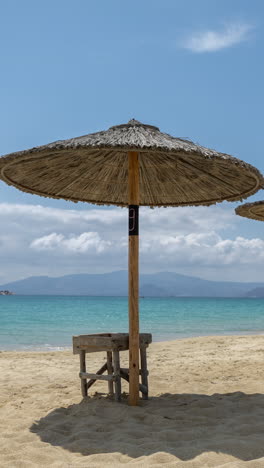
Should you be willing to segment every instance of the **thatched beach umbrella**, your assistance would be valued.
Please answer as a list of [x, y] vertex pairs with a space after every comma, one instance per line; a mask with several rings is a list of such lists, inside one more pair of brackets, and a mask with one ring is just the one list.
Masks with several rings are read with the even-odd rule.
[[209, 205], [226, 200], [231, 201], [240, 200], [253, 194], [263, 186], [263, 177], [254, 167], [228, 155], [211, 150], [184, 139], [176, 138], [161, 132], [157, 127], [143, 124], [133, 119], [125, 124], [112, 127], [108, 130], [54, 143], [7, 155], [0, 159], [0, 176], [6, 183], [14, 186], [23, 191], [47, 197], [100, 204], [111, 204], [129, 208], [129, 359], [129, 380], [130, 404], [137, 405], [139, 396], [139, 326], [138, 303], [138, 206], [178, 206]]
[[250, 203], [246, 203], [242, 205], [239, 205], [235, 210], [236, 214], [243, 217], [260, 221], [264, 221], [264, 201], [256, 201], [258, 202]]

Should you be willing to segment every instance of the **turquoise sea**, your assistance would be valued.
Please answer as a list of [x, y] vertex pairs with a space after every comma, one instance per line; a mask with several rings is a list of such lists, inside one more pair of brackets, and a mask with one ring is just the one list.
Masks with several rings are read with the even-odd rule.
[[[84, 334], [100, 332], [127, 332], [128, 328], [127, 298], [121, 297], [92, 297], [48, 296], [0, 296], [0, 350], [24, 350], [41, 349], [50, 350], [61, 349], [71, 346], [71, 337], [75, 334]], [[171, 340], [185, 337], [213, 335], [248, 334], [264, 334], [264, 299], [181, 298], [141, 298], [140, 303], [140, 323], [142, 332], [149, 332], [153, 334], [153, 341]]]

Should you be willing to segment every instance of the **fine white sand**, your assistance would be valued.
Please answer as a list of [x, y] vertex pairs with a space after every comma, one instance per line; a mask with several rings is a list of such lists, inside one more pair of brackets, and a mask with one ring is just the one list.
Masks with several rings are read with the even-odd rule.
[[[264, 336], [242, 336], [238, 337], [207, 337], [152, 344], [149, 349], [150, 399], [136, 408], [128, 406], [126, 399], [117, 404], [106, 397], [107, 383], [98, 381], [92, 388], [91, 398], [81, 400], [78, 356], [73, 356], [71, 352], [0, 352], [0, 466], [16, 468], [46, 467], [67, 468], [124, 467], [128, 465], [134, 468], [156, 467], [219, 467], [232, 468], [239, 467], [264, 468]], [[88, 354], [89, 371], [94, 372], [100, 368], [104, 359], [104, 354]], [[127, 366], [127, 352], [122, 354], [122, 365]], [[127, 392], [127, 386], [125, 382], [122, 389]]]

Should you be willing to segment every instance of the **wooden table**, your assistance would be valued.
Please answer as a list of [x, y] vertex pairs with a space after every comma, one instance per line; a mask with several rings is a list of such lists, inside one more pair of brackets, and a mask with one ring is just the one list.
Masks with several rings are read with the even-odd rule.
[[[120, 351], [124, 351], [129, 350], [129, 333], [102, 333], [100, 334], [94, 334], [73, 336], [73, 354], [80, 354], [80, 371], [79, 375], [81, 379], [81, 389], [83, 397], [87, 396], [89, 388], [98, 380], [104, 380], [108, 382], [108, 390], [110, 395], [114, 395], [116, 401], [121, 401], [121, 380], [122, 378], [129, 382], [129, 369], [120, 367]], [[148, 381], [147, 358], [146, 349], [152, 341], [152, 335], [147, 333], [141, 333], [139, 337], [140, 361], [141, 365], [140, 373], [141, 379], [139, 386], [143, 399], [148, 399]], [[95, 373], [86, 372], [86, 353], [101, 352], [106, 350], [107, 359], [105, 364]], [[106, 371], [108, 375], [103, 375]]]

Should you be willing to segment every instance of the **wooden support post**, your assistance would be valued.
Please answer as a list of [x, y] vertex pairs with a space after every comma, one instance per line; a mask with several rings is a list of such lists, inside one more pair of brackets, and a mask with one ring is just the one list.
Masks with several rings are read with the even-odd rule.
[[[100, 378], [98, 377], [94, 378], [94, 379], [91, 379], [91, 378], [91, 374], [88, 374], [87, 378], [90, 378], [91, 380], [90, 379], [87, 383], [87, 390]], [[107, 365], [106, 363], [96, 372], [96, 376], [101, 376], [107, 369]]]
[[[124, 370], [126, 369], [122, 368], [120, 370], [121, 379], [122, 378], [128, 382], [129, 384], [129, 373]], [[146, 394], [147, 396], [148, 390], [147, 392], [147, 387], [145, 385], [141, 384], [139, 384], [139, 390], [143, 393], [141, 394]]]
[[[85, 351], [81, 350], [80, 353], [80, 372], [86, 372], [86, 356]], [[87, 391], [87, 380], [85, 379], [81, 379], [81, 388], [82, 396], [85, 397], [86, 397], [88, 392]]]
[[139, 200], [139, 167], [138, 152], [128, 152], [128, 191], [129, 213], [129, 264], [128, 268], [129, 274], [129, 405], [136, 406], [139, 402], [139, 303], [139, 270], [138, 266], [139, 262], [139, 229], [138, 222]]
[[[107, 369], [108, 375], [112, 375], [113, 373], [112, 357], [112, 353], [113, 352], [109, 351], [107, 353]], [[109, 381], [108, 384], [108, 394], [112, 396], [114, 392], [113, 389], [113, 381]]]
[[115, 381], [115, 399], [116, 401], [120, 401], [121, 399], [121, 386], [120, 367], [120, 360], [119, 351], [113, 351], [113, 365]]
[[141, 379], [142, 385], [146, 387], [147, 391], [147, 393], [142, 393], [142, 398], [144, 399], [148, 399], [148, 377], [147, 362], [146, 347], [142, 347], [143, 348], [140, 348], [141, 367]]

